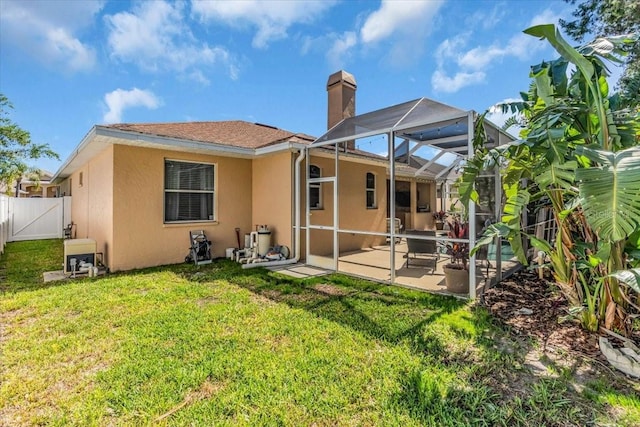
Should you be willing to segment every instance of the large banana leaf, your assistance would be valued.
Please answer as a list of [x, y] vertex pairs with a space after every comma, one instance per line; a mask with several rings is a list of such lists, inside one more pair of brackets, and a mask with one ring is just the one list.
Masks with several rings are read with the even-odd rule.
[[554, 162], [550, 164], [545, 162], [535, 171], [534, 180], [542, 190], [552, 190], [557, 187], [569, 190], [572, 188], [575, 176], [575, 172], [577, 168], [577, 161], [569, 161], [564, 163]]
[[589, 81], [594, 73], [593, 65], [582, 55], [575, 49], [567, 43], [553, 24], [544, 24], [531, 27], [525, 30], [524, 33], [541, 38], [546, 38], [559, 53], [567, 60], [575, 64]]
[[576, 154], [585, 156], [596, 162], [592, 167], [577, 169], [576, 178], [579, 182], [581, 204], [586, 218], [589, 224], [597, 233], [600, 239], [611, 242], [619, 241], [627, 237], [640, 227], [640, 147], [635, 147], [616, 152], [593, 149], [579, 145], [576, 149]]
[[610, 277], [614, 277], [627, 285], [637, 293], [640, 293], [640, 268], [635, 268], [627, 270], [618, 271], [609, 275]]

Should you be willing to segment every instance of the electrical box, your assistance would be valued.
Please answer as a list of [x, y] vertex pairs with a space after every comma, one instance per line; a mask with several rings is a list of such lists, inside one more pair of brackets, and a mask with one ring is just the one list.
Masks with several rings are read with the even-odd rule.
[[90, 263], [95, 266], [96, 258], [96, 242], [94, 239], [87, 238], [83, 239], [69, 239], [64, 241], [64, 273], [69, 274], [73, 272], [73, 268], [71, 264], [71, 259], [75, 259], [75, 271], [77, 272], [81, 262]]

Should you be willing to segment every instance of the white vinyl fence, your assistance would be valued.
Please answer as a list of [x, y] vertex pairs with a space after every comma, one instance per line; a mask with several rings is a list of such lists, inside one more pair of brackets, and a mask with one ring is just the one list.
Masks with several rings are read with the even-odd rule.
[[[5, 203], [7, 204], [6, 213], [7, 218], [6, 225], [6, 242], [57, 238], [63, 238], [63, 228], [71, 221], [71, 197], [53, 198], [15, 198], [2, 196], [3, 215], [5, 215]], [[3, 218], [3, 229], [6, 223]]]
[[9, 222], [9, 197], [5, 195], [0, 195], [0, 254], [4, 253], [5, 246], [8, 240]]

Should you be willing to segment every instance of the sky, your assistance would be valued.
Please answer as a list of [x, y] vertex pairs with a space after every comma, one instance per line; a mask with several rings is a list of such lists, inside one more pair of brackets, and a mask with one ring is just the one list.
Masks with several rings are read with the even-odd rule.
[[343, 69], [354, 75], [357, 83], [356, 113], [364, 113], [425, 96], [461, 109], [482, 112], [501, 101], [519, 98], [519, 92], [528, 90], [530, 66], [557, 56], [547, 43], [521, 32], [534, 24], [557, 23], [559, 18], [569, 18], [573, 7], [560, 0], [508, 0], [498, 1], [466, 0], [300, 1], [200, 1], [12, 0], [0, 0], [0, 90], [15, 106], [9, 117], [30, 134], [34, 142], [48, 144], [60, 155], [60, 161], [41, 159], [32, 165], [54, 173], [94, 125], [112, 123], [167, 122], [241, 120], [262, 123], [318, 137], [326, 131], [327, 83], [328, 75]]

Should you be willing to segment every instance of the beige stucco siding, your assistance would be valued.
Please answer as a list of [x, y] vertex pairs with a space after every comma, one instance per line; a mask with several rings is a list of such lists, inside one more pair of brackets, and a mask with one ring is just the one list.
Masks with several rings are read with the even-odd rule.
[[72, 220], [76, 225], [76, 238], [91, 238], [96, 240], [97, 251], [103, 253], [103, 260], [108, 267], [113, 254], [113, 148], [110, 146], [92, 159], [63, 182], [62, 186], [72, 194], [71, 210]]
[[[114, 146], [114, 251], [111, 267], [114, 271], [182, 262], [187, 254], [189, 246], [188, 230], [203, 229], [213, 244], [213, 257], [224, 256], [225, 247], [237, 247], [234, 229], [248, 230], [252, 224], [251, 160], [152, 149], [119, 145]], [[215, 165], [215, 198], [214, 202], [215, 222], [199, 222], [179, 224], [164, 224], [164, 159], [210, 163]]]
[[[292, 250], [293, 235], [292, 228], [292, 214], [294, 183], [293, 168], [294, 157], [291, 152], [286, 152], [259, 158], [253, 160], [252, 180], [253, 200], [251, 208], [252, 214], [252, 224], [268, 225], [272, 233], [271, 238], [272, 245], [276, 244], [288, 246]], [[253, 230], [241, 229], [243, 235]]]
[[[339, 163], [339, 214], [340, 228], [350, 230], [380, 232], [386, 232], [386, 169], [382, 167], [344, 161]], [[339, 236], [340, 252], [350, 251], [382, 244], [387, 239], [383, 237], [341, 233]], [[377, 207], [372, 209], [366, 207], [366, 175], [369, 171], [376, 176], [376, 193]]]
[[[339, 208], [339, 228], [364, 232], [386, 232], [386, 170], [384, 166], [364, 164], [346, 160], [339, 160], [339, 182], [338, 186]], [[369, 236], [352, 233], [339, 233], [339, 249], [341, 253], [381, 244], [385, 242], [385, 237]], [[318, 210], [311, 210], [311, 223], [317, 225], [331, 225], [333, 221], [333, 186], [329, 183], [322, 183], [322, 192], [323, 208]], [[318, 255], [329, 254], [332, 249], [331, 233], [326, 231], [311, 231], [311, 253]], [[376, 192], [377, 208], [373, 209], [366, 208], [366, 172], [374, 173], [376, 177]], [[335, 169], [335, 160], [331, 158], [312, 156], [309, 162], [320, 167], [323, 177], [332, 176]], [[305, 213], [305, 197], [303, 196], [302, 212]], [[306, 195], [306, 187], [303, 180], [302, 192]], [[303, 245], [305, 235], [303, 232]], [[303, 225], [307, 222], [303, 219]]]

